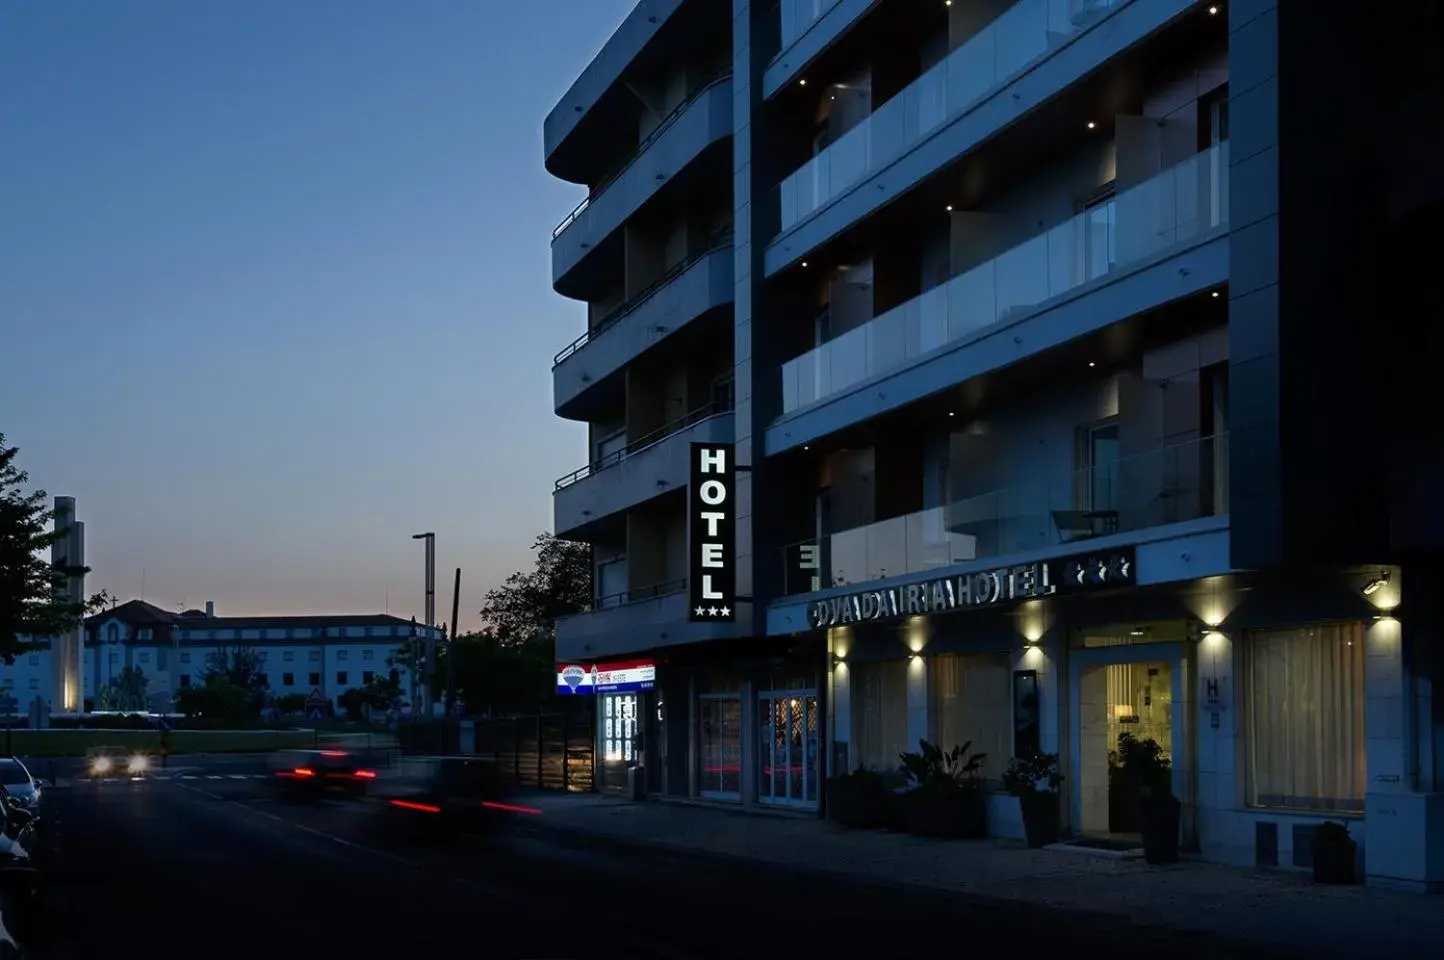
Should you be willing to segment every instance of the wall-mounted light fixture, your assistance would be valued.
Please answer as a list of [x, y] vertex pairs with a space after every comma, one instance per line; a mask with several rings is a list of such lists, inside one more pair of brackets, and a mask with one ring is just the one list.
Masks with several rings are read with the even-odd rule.
[[1390, 573], [1386, 570], [1381, 570], [1376, 578], [1369, 581], [1363, 588], [1362, 592], [1364, 596], [1372, 596], [1389, 584], [1390, 580]]

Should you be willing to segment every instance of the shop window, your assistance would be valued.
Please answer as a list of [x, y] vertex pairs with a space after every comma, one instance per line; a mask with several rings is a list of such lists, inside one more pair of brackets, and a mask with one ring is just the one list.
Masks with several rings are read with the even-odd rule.
[[1359, 621], [1253, 632], [1242, 647], [1245, 688], [1248, 762], [1247, 783], [1249, 806], [1335, 812], [1363, 812], [1365, 791], [1364, 662], [1364, 626]]
[[908, 661], [855, 662], [848, 667], [851, 675], [853, 766], [863, 766], [880, 771], [893, 771], [899, 766], [899, 753], [918, 749], [910, 742], [908, 733], [907, 686]]
[[954, 746], [971, 743], [970, 752], [986, 754], [982, 769], [989, 780], [1000, 780], [1012, 753], [1013, 691], [1010, 655], [1006, 652], [943, 655], [928, 659], [930, 723], [934, 741], [945, 751]]

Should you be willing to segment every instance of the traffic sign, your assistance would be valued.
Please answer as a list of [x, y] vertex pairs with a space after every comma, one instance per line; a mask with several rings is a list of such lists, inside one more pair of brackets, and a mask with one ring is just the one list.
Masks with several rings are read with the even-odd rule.
[[319, 688], [315, 688], [307, 695], [306, 702], [307, 707], [324, 707], [327, 699]]
[[322, 707], [317, 706], [308, 708], [307, 715], [308, 719], [320, 721], [324, 719], [324, 711]]

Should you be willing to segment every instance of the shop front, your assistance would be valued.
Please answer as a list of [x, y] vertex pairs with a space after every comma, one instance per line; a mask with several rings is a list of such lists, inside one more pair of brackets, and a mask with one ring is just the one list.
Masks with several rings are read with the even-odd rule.
[[633, 660], [613, 663], [559, 665], [557, 673], [557, 693], [566, 696], [594, 696], [596, 701], [596, 735], [594, 749], [594, 776], [598, 792], [633, 797], [646, 793], [649, 770], [647, 752], [654, 741], [658, 752], [657, 767], [665, 767], [665, 737], [657, 736], [658, 724], [648, 720], [661, 709], [655, 694], [657, 668], [652, 660]]

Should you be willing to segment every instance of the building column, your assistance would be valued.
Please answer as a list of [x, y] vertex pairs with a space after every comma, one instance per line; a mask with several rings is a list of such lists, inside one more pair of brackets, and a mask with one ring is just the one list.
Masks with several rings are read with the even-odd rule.
[[851, 744], [851, 672], [846, 657], [849, 652], [848, 645], [850, 629], [846, 627], [835, 627], [828, 630], [828, 659], [829, 665], [826, 681], [829, 685], [830, 695], [827, 699], [827, 714], [828, 748], [824, 777], [846, 774], [853, 769], [854, 755]]
[[1395, 569], [1387, 586], [1371, 597], [1381, 614], [1367, 626], [1365, 636], [1365, 719], [1367, 775], [1363, 845], [1365, 878], [1367, 885], [1421, 892], [1444, 890], [1444, 793], [1435, 792], [1433, 778], [1421, 776], [1420, 738], [1416, 735], [1419, 712], [1429, 710], [1429, 677], [1421, 675], [1422, 660], [1409, 656], [1409, 650], [1441, 641], [1437, 577], [1427, 576], [1409, 592], [1413, 607], [1406, 607], [1400, 619], [1392, 615], [1404, 597], [1401, 571]]

